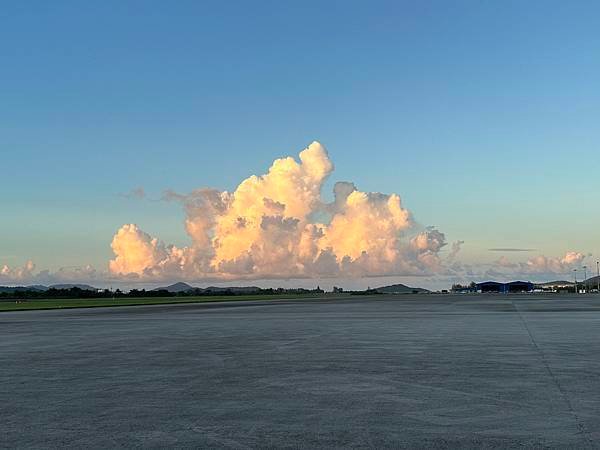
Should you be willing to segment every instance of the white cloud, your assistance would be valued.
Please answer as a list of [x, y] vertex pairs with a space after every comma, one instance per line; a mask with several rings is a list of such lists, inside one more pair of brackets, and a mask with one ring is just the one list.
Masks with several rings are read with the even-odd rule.
[[6, 265], [0, 266], [0, 284], [20, 285], [33, 284], [43, 284], [47, 285], [51, 284], [80, 282], [85, 283], [99, 281], [106, 281], [108, 278], [108, 272], [99, 272], [90, 265], [69, 267], [62, 267], [54, 271], [44, 270], [36, 271], [36, 266], [33, 261], [29, 260], [23, 266], [13, 267]]
[[134, 224], [124, 225], [113, 238], [112, 245], [115, 257], [109, 264], [111, 273], [119, 275], [136, 275], [140, 278], [155, 279], [174, 277], [190, 279], [215, 279], [220, 280], [270, 278], [301, 278], [348, 275], [356, 276], [406, 275], [432, 273], [440, 267], [439, 251], [446, 244], [444, 234], [434, 229], [428, 229], [419, 233], [410, 213], [402, 204], [398, 194], [367, 193], [359, 191], [351, 182], [337, 182], [334, 188], [335, 200], [329, 204], [322, 201], [321, 192], [323, 184], [334, 168], [324, 147], [315, 141], [310, 146], [301, 152], [298, 161], [290, 157], [275, 160], [266, 175], [247, 177], [232, 193], [213, 189], [199, 189], [186, 195], [166, 191], [164, 198], [181, 202], [186, 212], [185, 228], [192, 244], [181, 248], [164, 244], [147, 234]]
[[579, 271], [586, 261], [587, 256], [580, 252], [570, 251], [561, 257], [555, 257], [540, 255], [524, 261], [512, 261], [503, 256], [489, 264], [463, 264], [459, 262], [451, 262], [437, 274], [442, 278], [446, 278], [449, 283], [456, 282], [481, 281], [491, 279], [502, 281], [507, 281], [521, 279], [534, 281], [548, 281], [560, 279], [572, 279], [575, 268]]
[[28, 260], [23, 266], [17, 267], [11, 267], [5, 264], [0, 269], [0, 280], [26, 280], [31, 278], [35, 269], [35, 265], [32, 260]]
[[520, 269], [522, 273], [529, 274], [564, 274], [570, 272], [581, 265], [585, 258], [584, 254], [578, 252], [570, 251], [565, 254], [563, 258], [554, 258], [541, 255], [530, 259], [526, 262], [520, 264]]

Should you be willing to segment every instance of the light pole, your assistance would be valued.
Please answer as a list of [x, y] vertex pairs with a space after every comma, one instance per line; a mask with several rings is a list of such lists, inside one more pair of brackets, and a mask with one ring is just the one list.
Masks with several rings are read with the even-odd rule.
[[584, 281], [584, 293], [586, 293], [587, 295], [588, 289], [587, 272], [587, 266], [585, 265], [583, 266], [584, 272], [584, 278], [583, 283]]
[[600, 294], [600, 261], [597, 261], [597, 293]]
[[573, 269], [574, 273], [574, 281], [575, 291], [576, 295], [578, 293], [577, 282], [577, 269]]

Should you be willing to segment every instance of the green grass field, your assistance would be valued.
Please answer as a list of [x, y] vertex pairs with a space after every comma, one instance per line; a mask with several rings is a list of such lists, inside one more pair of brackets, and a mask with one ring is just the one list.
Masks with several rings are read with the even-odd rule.
[[261, 300], [289, 299], [300, 298], [324, 298], [328, 294], [312, 294], [298, 295], [294, 294], [282, 295], [273, 294], [275, 295], [252, 295], [218, 296], [176, 297], [158, 297], [122, 298], [112, 299], [108, 298], [74, 299], [32, 299], [17, 302], [13, 300], [0, 301], [0, 312], [27, 310], [55, 309], [102, 307], [129, 306], [145, 305], [168, 304], [222, 302], [238, 301]]

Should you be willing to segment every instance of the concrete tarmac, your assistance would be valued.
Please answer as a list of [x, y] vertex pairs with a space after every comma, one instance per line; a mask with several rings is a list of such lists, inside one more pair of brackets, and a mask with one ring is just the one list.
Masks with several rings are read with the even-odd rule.
[[195, 305], [150, 306], [0, 313], [0, 448], [544, 448], [600, 448], [600, 296], [588, 295], [418, 295], [363, 297], [335, 300], [288, 300]]

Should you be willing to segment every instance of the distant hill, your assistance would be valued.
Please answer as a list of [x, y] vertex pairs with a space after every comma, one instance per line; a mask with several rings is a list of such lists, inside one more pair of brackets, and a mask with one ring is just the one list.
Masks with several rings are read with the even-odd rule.
[[590, 288], [596, 288], [598, 283], [598, 276], [595, 276], [591, 278], [588, 278], [586, 282], [583, 282], [590, 285]]
[[261, 288], [254, 286], [247, 286], [237, 287], [233, 286], [229, 287], [220, 287], [210, 286], [201, 290], [208, 292], [223, 292], [228, 291], [236, 293], [245, 294], [260, 292]]
[[26, 291], [34, 290], [37, 291], [42, 291], [42, 289], [36, 289], [32, 287], [16, 286], [0, 286], [0, 293], [10, 293]]
[[48, 290], [48, 287], [43, 285], [30, 285], [26, 286], [27, 291], [28, 290], [44, 291]]
[[[563, 288], [573, 288], [574, 282], [570, 281], [561, 280], [559, 281], [553, 281], [541, 283], [536, 283], [537, 287], [545, 289], [550, 289], [554, 288], [558, 289]], [[598, 276], [594, 276], [585, 280], [578, 280], [577, 282], [580, 288], [585, 285], [588, 285], [590, 290], [597, 288], [598, 282]]]
[[82, 290], [97, 291], [95, 287], [83, 284], [57, 284], [49, 286], [40, 285], [18, 286], [0, 286], [0, 293], [10, 293], [28, 291], [36, 291], [41, 292], [46, 291], [51, 288], [58, 289], [65, 289], [78, 288]]
[[386, 286], [375, 288], [374, 290], [380, 293], [393, 294], [400, 294], [421, 293], [427, 293], [431, 291], [421, 288], [410, 287], [403, 284], [395, 284], [393, 285]]
[[174, 293], [182, 292], [186, 292], [195, 288], [186, 283], [182, 282], [178, 282], [171, 285], [163, 287], [159, 287], [152, 290], [155, 291], [166, 290], [166, 291]]
[[193, 291], [200, 293], [211, 293], [230, 292], [238, 294], [244, 294], [257, 293], [261, 291], [261, 288], [254, 286], [250, 286], [234, 287], [236, 286], [226, 287], [210, 286], [206, 288], [195, 287], [183, 282], [179, 282], [168, 286], [160, 287], [152, 290], [154, 291], [165, 290], [172, 293], [188, 292]]
[[569, 281], [561, 280], [556, 280], [558, 281], [553, 281], [541, 283], [536, 283], [537, 286], [543, 287], [564, 286], [571, 286], [575, 283]]
[[55, 285], [51, 285], [47, 288], [60, 289], [68, 289], [77, 288], [82, 290], [97, 291], [98, 289], [92, 286], [84, 284], [53, 284]]

